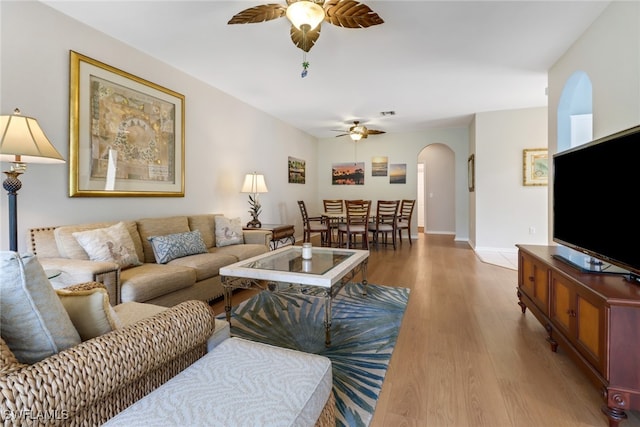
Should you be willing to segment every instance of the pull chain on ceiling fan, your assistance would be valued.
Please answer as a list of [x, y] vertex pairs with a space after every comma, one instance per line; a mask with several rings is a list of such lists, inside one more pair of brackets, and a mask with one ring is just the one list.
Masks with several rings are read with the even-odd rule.
[[309, 64], [306, 59], [306, 54], [314, 46], [320, 35], [321, 23], [325, 21], [334, 25], [346, 28], [366, 28], [370, 26], [382, 24], [384, 21], [366, 5], [354, 0], [286, 0], [287, 5], [275, 4], [260, 5], [243, 10], [232, 17], [228, 24], [260, 23], [286, 16], [291, 23], [290, 34], [292, 41], [299, 49], [303, 50], [302, 77], [307, 76]]

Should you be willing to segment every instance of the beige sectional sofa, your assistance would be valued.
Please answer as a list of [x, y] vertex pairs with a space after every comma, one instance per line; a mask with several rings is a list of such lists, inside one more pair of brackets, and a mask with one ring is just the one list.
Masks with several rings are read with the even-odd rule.
[[[220, 224], [229, 222], [220, 214], [203, 214], [198, 215], [146, 218], [122, 222], [131, 238], [139, 264], [128, 268], [121, 268], [116, 262], [92, 260], [77, 240], [77, 233], [112, 227], [120, 222], [110, 222], [38, 228], [30, 229], [30, 250], [35, 254], [46, 271], [51, 272], [54, 284], [61, 287], [83, 282], [94, 281], [104, 283], [108, 290], [112, 304], [131, 301], [142, 302], [166, 306], [173, 306], [184, 301], [196, 299], [208, 302], [222, 295], [222, 287], [219, 272], [220, 267], [267, 252], [271, 238], [271, 232], [264, 230], [241, 231], [241, 243], [222, 246], [216, 242], [216, 219]], [[158, 263], [149, 237], [175, 235], [198, 231], [206, 249], [199, 253], [177, 258], [164, 263]]]

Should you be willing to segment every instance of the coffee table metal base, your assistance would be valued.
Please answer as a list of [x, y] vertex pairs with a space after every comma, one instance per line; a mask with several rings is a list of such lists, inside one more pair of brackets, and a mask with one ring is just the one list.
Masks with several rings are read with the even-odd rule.
[[330, 288], [320, 286], [304, 285], [293, 283], [288, 283], [228, 276], [222, 276], [221, 278], [224, 291], [224, 305], [227, 322], [231, 322], [232, 297], [234, 289], [249, 289], [253, 288], [278, 294], [297, 295], [301, 295], [315, 297], [324, 299], [325, 313], [324, 312], [325, 346], [329, 347], [331, 343], [332, 307], [332, 303], [333, 299], [345, 285], [355, 278], [358, 273], [362, 273], [363, 296], [367, 294], [367, 278], [366, 280], [368, 258], [363, 261], [363, 262], [357, 265], [350, 271], [337, 283]]

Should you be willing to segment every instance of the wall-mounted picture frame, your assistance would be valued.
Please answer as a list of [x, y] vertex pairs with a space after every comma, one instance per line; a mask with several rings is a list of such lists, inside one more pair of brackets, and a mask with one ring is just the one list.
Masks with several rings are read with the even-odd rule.
[[523, 149], [523, 186], [548, 186], [548, 150], [545, 148], [535, 148], [533, 149]]
[[406, 184], [407, 170], [407, 164], [390, 164], [389, 169], [389, 184]]
[[298, 184], [305, 184], [306, 180], [306, 161], [289, 156], [288, 159], [288, 182]]
[[372, 158], [372, 167], [371, 176], [388, 176], [388, 156], [377, 156]]
[[69, 197], [184, 197], [184, 142], [185, 97], [181, 94], [76, 52], [70, 50], [70, 142]]
[[470, 192], [474, 192], [475, 190], [475, 154], [471, 154], [468, 158], [468, 191]]
[[347, 162], [343, 163], [336, 163], [332, 164], [332, 185], [364, 185], [365, 171], [365, 166], [364, 162]]

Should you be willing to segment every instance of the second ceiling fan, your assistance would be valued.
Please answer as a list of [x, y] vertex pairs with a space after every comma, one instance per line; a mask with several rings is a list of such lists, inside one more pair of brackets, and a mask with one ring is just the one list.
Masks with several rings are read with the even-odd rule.
[[370, 129], [363, 125], [358, 121], [353, 121], [354, 125], [350, 127], [348, 131], [337, 130], [340, 132], [346, 132], [335, 137], [349, 136], [354, 141], [358, 141], [362, 139], [366, 139], [370, 135], [382, 134], [386, 133], [385, 131], [373, 129]]

